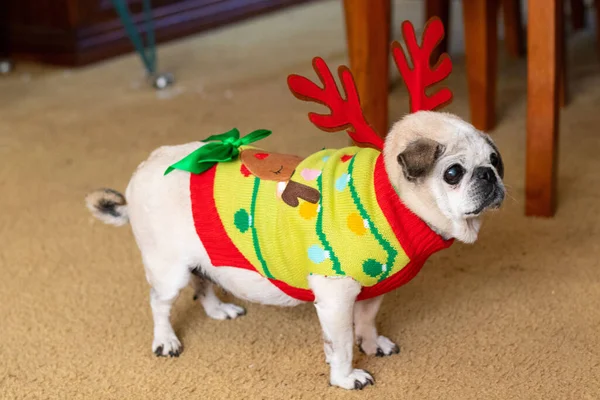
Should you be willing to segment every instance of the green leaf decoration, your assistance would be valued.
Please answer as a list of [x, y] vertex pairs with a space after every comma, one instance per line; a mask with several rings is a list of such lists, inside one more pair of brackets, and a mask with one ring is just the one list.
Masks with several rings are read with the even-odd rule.
[[268, 136], [273, 132], [262, 129], [254, 131], [240, 139], [240, 134], [238, 129], [235, 128], [222, 134], [211, 136], [203, 140], [206, 144], [196, 150], [181, 160], [167, 168], [164, 175], [166, 175], [175, 169], [181, 170], [196, 174], [199, 174], [209, 169], [218, 162], [225, 162], [235, 160], [240, 152], [239, 147], [255, 142]]

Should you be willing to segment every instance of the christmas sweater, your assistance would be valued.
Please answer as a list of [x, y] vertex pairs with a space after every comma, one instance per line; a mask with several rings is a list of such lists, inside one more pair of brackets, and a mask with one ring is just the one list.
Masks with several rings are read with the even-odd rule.
[[430, 255], [451, 245], [453, 240], [445, 240], [403, 205], [389, 181], [380, 151], [368, 148], [349, 147], [339, 150], [322, 150], [303, 160], [297, 157], [271, 153], [244, 146], [238, 159], [216, 164], [204, 172], [190, 175], [190, 189], [192, 212], [196, 231], [214, 266], [238, 267], [258, 272], [291, 297], [304, 301], [315, 300], [307, 282], [310, 274], [351, 277], [363, 286], [357, 300], [379, 296], [408, 282], [416, 275]]

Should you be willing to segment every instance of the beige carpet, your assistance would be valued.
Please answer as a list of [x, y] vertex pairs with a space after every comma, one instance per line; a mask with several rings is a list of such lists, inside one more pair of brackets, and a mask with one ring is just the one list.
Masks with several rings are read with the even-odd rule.
[[[179, 359], [157, 359], [151, 352], [152, 322], [142, 265], [129, 228], [112, 228], [92, 220], [82, 202], [86, 191], [103, 185], [123, 190], [134, 168], [156, 146], [191, 141], [238, 126], [243, 132], [268, 127], [276, 133], [262, 144], [272, 149], [305, 155], [324, 146], [345, 146], [345, 135], [322, 133], [309, 124], [305, 113], [316, 108], [291, 97], [284, 82], [288, 73], [311, 74], [311, 56], [321, 54], [333, 65], [345, 62], [345, 46], [339, 2], [304, 6], [162, 47], [159, 56], [163, 67], [175, 73], [179, 83], [167, 92], [157, 93], [143, 84], [140, 62], [134, 55], [75, 72], [20, 64], [12, 76], [0, 78], [0, 399], [208, 399], [357, 398], [425, 399], [600, 399], [600, 112], [600, 71], [591, 34], [583, 34], [572, 41], [573, 56], [569, 79], [574, 95], [561, 120], [560, 206], [555, 219], [540, 220], [524, 218], [525, 61], [502, 60], [498, 97], [500, 123], [493, 133], [505, 157], [510, 195], [503, 210], [487, 219], [479, 242], [474, 246], [458, 245], [434, 257], [413, 282], [386, 297], [379, 319], [380, 331], [401, 344], [401, 354], [384, 359], [355, 354], [356, 365], [374, 373], [376, 385], [356, 394], [329, 387], [316, 315], [311, 304], [287, 310], [248, 304], [248, 315], [236, 321], [209, 320], [187, 289], [174, 307], [173, 324], [186, 348]], [[464, 62], [458, 54], [451, 84], [457, 98], [449, 109], [468, 118]], [[407, 111], [405, 88], [398, 85], [390, 96], [393, 120]]]

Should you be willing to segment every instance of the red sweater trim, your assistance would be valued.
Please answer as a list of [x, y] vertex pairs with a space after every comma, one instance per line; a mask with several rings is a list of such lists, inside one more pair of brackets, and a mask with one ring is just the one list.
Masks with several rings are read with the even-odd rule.
[[228, 236], [220, 218], [216, 206], [213, 194], [212, 196], [217, 164], [208, 170], [200, 174], [191, 174], [190, 183], [190, 193], [193, 219], [196, 231], [209, 256], [211, 263], [215, 266], [234, 266], [245, 269], [256, 271], [255, 268], [236, 247]]
[[[428, 225], [413, 213], [403, 204], [389, 181], [383, 162], [383, 157], [379, 155], [374, 170], [374, 183], [378, 204], [411, 261], [399, 272], [373, 286], [363, 288], [357, 299], [362, 300], [378, 296], [391, 291], [408, 282], [416, 276], [429, 256], [438, 251], [450, 246], [454, 240], [447, 241], [430, 229]], [[196, 231], [208, 254], [212, 264], [216, 266], [233, 266], [257, 272], [256, 268], [250, 263], [229, 238], [217, 212], [214, 196], [210, 195], [214, 186], [216, 165], [202, 174], [191, 174], [190, 183], [190, 193], [193, 219]], [[273, 284], [288, 295], [296, 299], [309, 302], [314, 301], [314, 294], [310, 290], [293, 287], [281, 281], [270, 279]]]
[[410, 261], [407, 265], [394, 275], [370, 287], [364, 287], [359, 295], [358, 300], [372, 298], [389, 292], [407, 283], [415, 277], [421, 269], [428, 258], [434, 253], [452, 245], [453, 239], [445, 240], [435, 232], [421, 219], [406, 207], [391, 184], [384, 164], [383, 155], [379, 155], [374, 170], [374, 186], [378, 204]]

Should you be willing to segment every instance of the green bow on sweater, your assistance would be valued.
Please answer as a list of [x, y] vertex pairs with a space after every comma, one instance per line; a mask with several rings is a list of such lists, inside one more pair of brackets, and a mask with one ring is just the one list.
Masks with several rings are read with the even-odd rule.
[[199, 174], [209, 169], [218, 162], [225, 162], [233, 160], [238, 156], [240, 152], [239, 147], [245, 145], [258, 141], [270, 135], [271, 131], [262, 129], [254, 131], [241, 138], [239, 130], [235, 128], [225, 133], [211, 136], [202, 141], [207, 143], [181, 160], [167, 168], [164, 175], [166, 175], [175, 169], [178, 169], [192, 173]]

